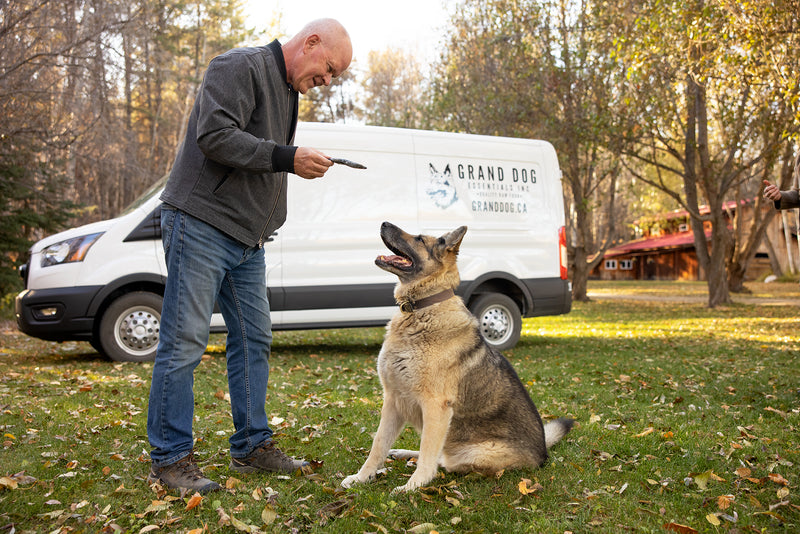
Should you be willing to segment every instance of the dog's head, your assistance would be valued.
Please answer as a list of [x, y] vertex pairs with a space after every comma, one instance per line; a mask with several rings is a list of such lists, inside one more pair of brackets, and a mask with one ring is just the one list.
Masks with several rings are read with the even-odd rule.
[[392, 251], [394, 255], [376, 257], [375, 264], [381, 268], [398, 276], [402, 285], [415, 286], [422, 290], [426, 288], [433, 290], [455, 289], [460, 281], [456, 264], [456, 260], [461, 242], [467, 230], [467, 226], [462, 226], [437, 238], [432, 236], [408, 234], [398, 227], [385, 221], [381, 227], [381, 237], [386, 246]]

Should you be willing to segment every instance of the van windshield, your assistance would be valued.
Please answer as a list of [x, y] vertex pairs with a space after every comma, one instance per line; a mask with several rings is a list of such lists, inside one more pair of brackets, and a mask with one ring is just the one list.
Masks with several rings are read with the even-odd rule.
[[119, 216], [125, 215], [131, 212], [143, 204], [153, 196], [161, 191], [165, 184], [169, 175], [165, 175], [157, 181], [149, 188], [122, 211]]

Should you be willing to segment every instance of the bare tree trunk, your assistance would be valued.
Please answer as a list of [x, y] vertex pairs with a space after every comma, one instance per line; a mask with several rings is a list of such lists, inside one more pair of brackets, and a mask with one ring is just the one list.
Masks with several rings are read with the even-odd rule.
[[588, 284], [589, 264], [583, 247], [575, 248], [574, 261], [574, 266], [572, 280], [572, 297], [574, 301], [588, 302], [591, 300], [588, 296]]
[[[685, 191], [690, 213], [696, 253], [700, 265], [706, 272], [709, 295], [708, 305], [713, 308], [718, 305], [731, 303], [726, 273], [726, 263], [729, 239], [726, 220], [722, 211], [722, 199], [716, 194], [710, 195], [709, 190], [715, 187], [709, 154], [708, 133], [708, 122], [705, 89], [693, 74], [689, 73], [686, 77], [686, 103], [687, 115], [685, 144], [684, 179]], [[697, 190], [699, 186], [703, 188], [708, 200], [709, 216], [712, 225], [711, 250], [709, 251], [702, 219], [700, 215]], [[693, 43], [689, 51], [690, 60], [694, 64], [702, 55], [701, 44]], [[702, 8], [703, 0], [699, 0], [697, 8]]]
[[777, 257], [777, 252], [771, 240], [766, 233], [764, 236], [764, 243], [767, 248], [769, 256], [771, 268], [774, 275], [778, 277], [783, 276], [783, 271], [779, 261]]
[[787, 253], [788, 265], [789, 273], [794, 274], [797, 272], [792, 252], [792, 243], [788, 211], [785, 210], [781, 212], [783, 226], [783, 230]]

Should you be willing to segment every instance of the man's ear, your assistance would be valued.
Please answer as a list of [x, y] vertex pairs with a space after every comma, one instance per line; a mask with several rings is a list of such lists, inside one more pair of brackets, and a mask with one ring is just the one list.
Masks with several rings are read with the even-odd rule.
[[321, 42], [321, 37], [317, 34], [311, 34], [304, 40], [304, 44], [303, 48], [305, 53], [309, 52]]

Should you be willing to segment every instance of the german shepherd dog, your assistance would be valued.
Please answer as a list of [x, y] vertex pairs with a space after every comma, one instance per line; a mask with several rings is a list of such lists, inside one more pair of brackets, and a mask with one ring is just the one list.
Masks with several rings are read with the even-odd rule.
[[[417, 458], [417, 468], [405, 485], [395, 488], [395, 492], [412, 491], [431, 482], [440, 466], [451, 472], [476, 472], [492, 475], [504, 469], [541, 466], [547, 458], [547, 450], [565, 436], [574, 420], [561, 418], [543, 425], [539, 413], [509, 361], [486, 343], [479, 332], [478, 322], [454, 291], [460, 280], [455, 260], [467, 228], [463, 226], [440, 237], [414, 236], [385, 221], [381, 227], [381, 238], [394, 255], [377, 257], [376, 266], [399, 276], [394, 295], [400, 309], [389, 322], [377, 364], [384, 395], [380, 421], [368, 458], [358, 472], [345, 478], [341, 485], [346, 488], [374, 479], [388, 455], [402, 459]], [[407, 422], [421, 435], [419, 451], [390, 449]]]

